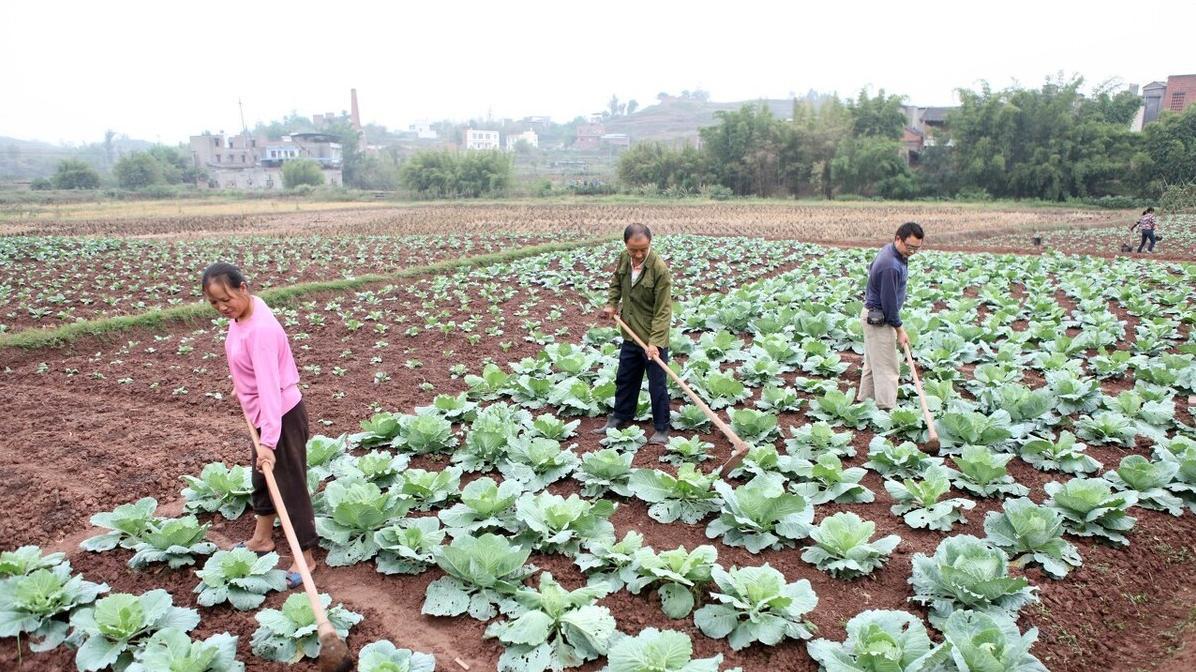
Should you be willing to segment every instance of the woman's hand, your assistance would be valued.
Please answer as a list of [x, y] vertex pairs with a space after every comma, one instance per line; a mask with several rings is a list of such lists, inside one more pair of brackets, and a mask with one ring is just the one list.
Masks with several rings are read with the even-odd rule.
[[274, 450], [265, 446], [261, 446], [257, 454], [257, 468], [262, 471], [270, 470], [272, 473], [276, 460], [276, 456]]

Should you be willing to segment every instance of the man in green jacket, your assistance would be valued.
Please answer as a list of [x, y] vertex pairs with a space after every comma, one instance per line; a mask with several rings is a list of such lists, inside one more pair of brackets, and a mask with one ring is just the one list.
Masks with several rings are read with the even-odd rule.
[[630, 224], [624, 230], [625, 251], [621, 253], [612, 276], [603, 315], [610, 320], [621, 302], [620, 317], [634, 333], [649, 346], [646, 352], [629, 337], [624, 336], [616, 377], [616, 392], [614, 409], [605, 426], [597, 429], [594, 433], [605, 433], [606, 429], [628, 427], [635, 416], [639, 393], [646, 369], [655, 431], [649, 440], [650, 444], [667, 445], [670, 419], [670, 409], [666, 373], [652, 358], [657, 357], [667, 364], [669, 335], [672, 316], [671, 299], [671, 276], [667, 265], [651, 248], [652, 233], [644, 224]]

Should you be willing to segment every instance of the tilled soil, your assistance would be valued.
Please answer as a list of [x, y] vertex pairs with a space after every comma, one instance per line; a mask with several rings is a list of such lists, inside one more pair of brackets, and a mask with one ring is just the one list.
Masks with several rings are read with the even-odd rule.
[[[114, 344], [90, 339], [65, 351], [18, 353], [5, 363], [12, 371], [0, 376], [0, 397], [6, 400], [0, 431], [5, 438], [0, 454], [0, 549], [36, 542], [70, 553], [72, 562], [89, 580], [109, 582], [113, 590], [139, 592], [160, 586], [172, 592], [177, 605], [195, 606], [192, 589], [198, 581], [190, 570], [135, 572], [127, 568], [128, 551], [91, 554], [77, 550], [78, 542], [93, 533], [84, 522], [90, 514], [148, 495], [159, 498], [167, 515], [179, 512], [179, 475], [196, 473], [208, 461], [244, 462], [248, 448], [233, 400], [201, 397], [200, 390], [225, 388], [223, 359], [203, 360], [201, 347], [175, 369], [153, 371], [161, 383], [157, 391], [79, 375], [65, 380], [35, 373], [38, 362], [51, 358], [54, 370], [91, 363], [96, 351], [109, 351]], [[1085, 564], [1057, 582], [1032, 569], [1026, 574], [1039, 589], [1042, 603], [1024, 611], [1021, 626], [1041, 629], [1034, 653], [1054, 672], [1182, 670], [1166, 658], [1186, 635], [1177, 625], [1190, 619], [1196, 581], [1196, 515], [1172, 516], [1136, 508], [1130, 549], [1118, 549], [1075, 538]], [[485, 625], [466, 617], [446, 619], [420, 615], [425, 587], [441, 573], [435, 569], [418, 576], [382, 576], [368, 563], [345, 568], [320, 567], [315, 576], [320, 589], [367, 617], [348, 637], [352, 651], [380, 638], [437, 655], [439, 669], [451, 670], [456, 657], [478, 670], [493, 669], [502, 647], [482, 637]], [[877, 523], [877, 535], [898, 534], [903, 540], [887, 565], [865, 579], [839, 581], [800, 560], [800, 548], [752, 554], [716, 543], [723, 566], [771, 563], [790, 580], [809, 579], [820, 601], [809, 616], [822, 636], [841, 640], [847, 619], [865, 609], [905, 609], [925, 615], [925, 611], [908, 603], [910, 562], [915, 553], [931, 554], [946, 534], [910, 529], [888, 511], [890, 502], [880, 477], [870, 471], [863, 483], [877, 494], [875, 504], [819, 505], [818, 519], [846, 509]], [[539, 352], [540, 346], [518, 339], [505, 354], [486, 341], [472, 347], [458, 337], [426, 333], [402, 344], [424, 363], [418, 370], [399, 367], [388, 385], [373, 385], [368, 367], [357, 368], [343, 378], [309, 377], [305, 394], [315, 433], [351, 432], [376, 401], [386, 409], [406, 412], [431, 401], [433, 393], [463, 391], [464, 383], [448, 374], [449, 365], [462, 361], [475, 371], [485, 355], [504, 363]], [[727, 666], [740, 665], [746, 670], [815, 670], [799, 641], [732, 652], [725, 642], [703, 637], [690, 619], [674, 621], [663, 615], [653, 589], [636, 596], [621, 591], [605, 599], [623, 631], [633, 633], [650, 626], [683, 630], [693, 636], [696, 656], [724, 653]], [[623, 500], [612, 519], [620, 538], [634, 528], [657, 550], [708, 543], [703, 525], [659, 524], [648, 517], [644, 502]], [[240, 657], [253, 670], [283, 670], [284, 666], [262, 662], [248, 652], [254, 613], [204, 608], [197, 637], [225, 631], [240, 635]], [[69, 649], [17, 659], [14, 639], [0, 645], [0, 667], [38, 672], [73, 669]], [[570, 588], [585, 581], [568, 557], [537, 554], [531, 560]], [[1009, 469], [1038, 502], [1044, 500], [1043, 484], [1055, 478], [1014, 459]], [[295, 355], [302, 369], [307, 352], [335, 352], [347, 347], [341, 336], [317, 330]], [[250, 517], [225, 522], [215, 515], [212, 538], [224, 545], [249, 536]], [[952, 532], [983, 536], [984, 513], [1001, 509], [997, 500], [982, 500]], [[1142, 440], [1132, 450], [1092, 447], [1088, 452], [1110, 468], [1129, 452], [1148, 454], [1149, 446]], [[584, 418], [575, 439], [580, 453], [598, 448], [597, 437], [589, 433], [602, 419]], [[706, 433], [702, 438], [715, 444], [710, 469], [728, 456], [731, 446], [720, 434]], [[593, 322], [591, 315], [567, 314], [561, 320], [575, 339]], [[661, 447], [645, 446], [635, 456], [636, 467], [660, 466]], [[143, 353], [125, 358], [132, 371], [163, 365], [162, 358]], [[860, 430], [852, 441], [858, 454], [847, 463], [861, 465], [873, 433]], [[842, 390], [857, 383], [859, 356], [843, 355], [853, 365], [839, 380]], [[549, 487], [560, 495], [579, 491], [579, 485], [567, 479]], [[782, 414], [782, 428], [806, 422], [804, 414]], [[186, 382], [196, 393], [176, 397], [165, 391]], [[444, 466], [447, 457], [420, 458], [419, 467]], [[1107, 393], [1130, 386], [1128, 380], [1106, 385]], [[284, 596], [271, 594], [265, 606], [279, 607]], [[186, 334], [193, 325], [176, 325], [167, 333]], [[284, 669], [316, 670], [313, 661]], [[1191, 424], [1194, 419], [1181, 407], [1178, 420]], [[419, 391], [421, 381], [433, 384], [435, 392]]]

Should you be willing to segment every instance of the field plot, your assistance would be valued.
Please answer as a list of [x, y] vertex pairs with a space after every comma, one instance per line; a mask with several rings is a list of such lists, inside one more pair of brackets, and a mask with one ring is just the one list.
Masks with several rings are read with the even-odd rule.
[[[593, 318], [617, 242], [346, 293], [305, 297], [277, 311], [292, 338], [316, 438], [308, 448], [323, 537], [317, 583], [362, 619], [348, 634], [354, 651], [379, 638], [434, 655], [441, 670], [458, 658], [480, 669], [538, 669], [552, 661], [622, 659], [660, 628], [692, 641], [694, 657], [723, 656], [723, 668], [809, 670], [851, 631], [878, 652], [953, 647], [964, 656], [1018, 651], [1023, 632], [1040, 629], [1029, 650], [1052, 671], [1149, 669], [1164, 662], [1196, 595], [1196, 432], [1190, 395], [1196, 394], [1196, 277], [1183, 266], [1049, 254], [1030, 257], [932, 252], [913, 258], [906, 317], [944, 442], [938, 456], [915, 450], [927, 433], [909, 387], [889, 414], [850, 398], [859, 376], [861, 283], [871, 250], [829, 248], [792, 241], [662, 236], [656, 243], [677, 274], [673, 366], [756, 447], [737, 473], [717, 473], [730, 447], [674, 389], [674, 442], [666, 448], [645, 445], [642, 430], [590, 434], [611, 406], [618, 333]], [[79, 344], [71, 350], [10, 353], [0, 392], [11, 403], [0, 475], [0, 549], [34, 542], [69, 554], [70, 570], [119, 592], [170, 591], [174, 605], [197, 610], [196, 640], [227, 631], [239, 637], [237, 656], [253, 670], [316, 669], [310, 660], [292, 668], [257, 657], [268, 650], [251, 607], [202, 606], [193, 590], [211, 551], [200, 537], [225, 547], [249, 534], [237, 473], [220, 486], [216, 466], [184, 496], [179, 476], [199, 476], [209, 462], [243, 463], [247, 451], [228, 388], [217, 319]], [[147, 495], [159, 500], [95, 519], [113, 528], [113, 550], [85, 553], [77, 544], [105, 531], [83, 521]], [[21, 670], [71, 669], [76, 652], [67, 646], [25, 657]], [[568, 614], [534, 615], [538, 598], [559, 599], [557, 583], [574, 592]], [[175, 517], [176, 546], [157, 556], [154, 516]], [[556, 649], [534, 646], [557, 629], [567, 637]], [[285, 596], [268, 590], [262, 609], [282, 609]], [[14, 667], [16, 641], [9, 637], [0, 653]], [[643, 638], [612, 643], [613, 629]], [[907, 611], [860, 618], [861, 611]]]
[[447, 259], [480, 255], [564, 238], [542, 234], [534, 236], [380, 236], [226, 236], [195, 239], [136, 239], [109, 237], [0, 237], [0, 332], [32, 327], [52, 327], [80, 320], [136, 314], [149, 310], [203, 300], [195, 277], [208, 264], [221, 259], [256, 271], [249, 280], [257, 290], [313, 281], [335, 280], [373, 273], [387, 273]]
[[[1037, 233], [1042, 237], [1042, 249], [1068, 253], [1109, 257], [1116, 256], [1139, 256], [1158, 260], [1189, 261], [1196, 260], [1196, 215], [1188, 214], [1166, 215], [1161, 217], [1157, 232], [1158, 240], [1153, 253], [1137, 253], [1141, 238], [1138, 231], [1129, 231], [1137, 213], [1129, 212], [1124, 215], [1119, 222], [1090, 226], [1082, 228], [1069, 227], [1049, 228], [1039, 231], [1025, 230], [1017, 232], [979, 233], [950, 237], [949, 244], [956, 248], [982, 250], [1000, 249], [1034, 253], [1040, 249], [1032, 245], [1031, 237]], [[1130, 244], [1132, 249], [1128, 255], [1120, 249], [1123, 244]]]

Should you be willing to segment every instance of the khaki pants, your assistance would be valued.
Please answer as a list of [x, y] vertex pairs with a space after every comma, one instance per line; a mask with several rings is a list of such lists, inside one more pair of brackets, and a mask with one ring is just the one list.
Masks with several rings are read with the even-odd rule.
[[878, 326], [870, 325], [866, 322], [867, 311], [865, 307], [860, 315], [863, 328], [865, 351], [863, 361], [863, 371], [861, 377], [857, 400], [873, 399], [880, 409], [890, 409], [896, 406], [899, 375], [899, 367], [896, 348], [897, 342], [895, 328], [887, 324]]

